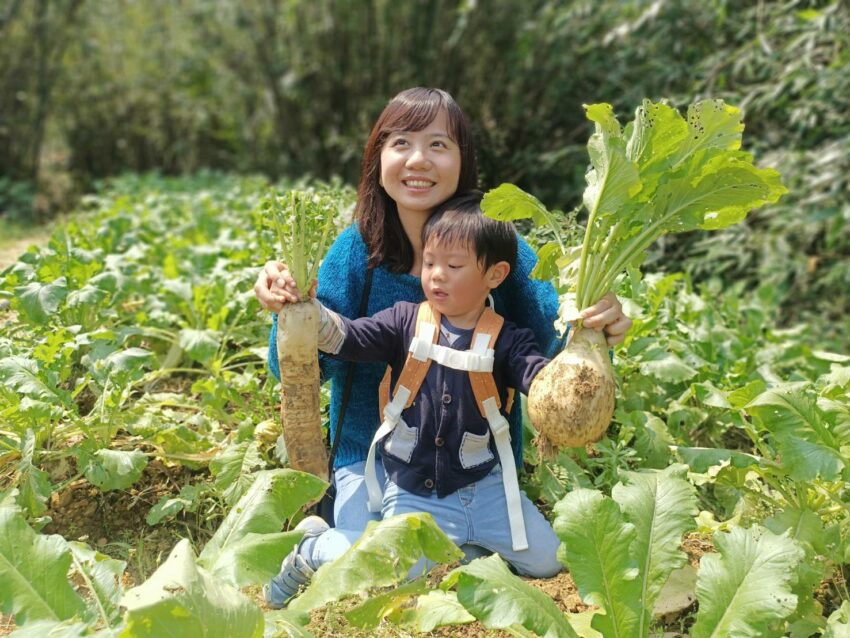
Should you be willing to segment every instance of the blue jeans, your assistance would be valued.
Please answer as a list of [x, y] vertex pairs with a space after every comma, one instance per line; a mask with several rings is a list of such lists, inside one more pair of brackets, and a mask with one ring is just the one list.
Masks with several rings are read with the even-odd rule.
[[[334, 516], [335, 526], [342, 529], [363, 532], [370, 520], [381, 520], [381, 513], [370, 513], [367, 506], [368, 496], [365, 481], [365, 460], [336, 469], [334, 475], [336, 490], [336, 497], [334, 503]], [[376, 471], [379, 484], [385, 484], [385, 474], [379, 455], [376, 460]]]
[[[437, 524], [451, 540], [465, 551], [467, 560], [490, 553], [498, 553], [521, 574], [538, 578], [552, 577], [561, 570], [556, 554], [560, 543], [549, 523], [523, 492], [521, 496], [524, 520], [530, 547], [522, 551], [513, 551], [508, 520], [501, 468], [497, 465], [485, 478], [441, 499], [433, 493], [429, 496], [420, 496], [407, 492], [392, 482], [384, 479], [383, 469], [379, 462], [377, 466], [379, 479], [385, 484], [381, 517], [414, 512], [428, 512], [433, 516]], [[362, 462], [348, 467], [349, 471], [343, 474], [345, 499], [337, 504], [346, 516], [341, 521], [347, 526], [360, 521], [377, 520], [379, 516], [368, 513], [365, 484], [362, 479]], [[316, 568], [339, 557], [355, 542], [364, 528], [354, 529], [340, 525], [315, 538], [309, 547], [309, 560]], [[341, 492], [339, 481], [341, 472], [348, 468], [340, 468], [337, 472], [337, 500]], [[356, 478], [357, 470], [361, 470], [359, 483]], [[357, 507], [363, 508], [359, 513], [354, 512]]]

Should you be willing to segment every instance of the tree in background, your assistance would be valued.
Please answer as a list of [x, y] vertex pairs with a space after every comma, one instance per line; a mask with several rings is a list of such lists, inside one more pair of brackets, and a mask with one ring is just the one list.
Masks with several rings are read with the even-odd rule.
[[49, 114], [54, 109], [55, 89], [63, 72], [63, 54], [70, 41], [79, 32], [75, 21], [84, 0], [36, 0], [30, 3], [19, 0], [7, 0], [0, 8], [0, 212], [7, 210], [18, 216], [27, 216], [27, 198], [39, 187], [41, 162]]
[[[756, 2], [665, 0], [491, 0], [485, 3], [472, 0], [170, 0], [91, 2], [80, 0], [5, 0], [0, 6], [0, 209], [9, 209], [10, 192], [25, 200], [34, 186], [47, 187], [37, 176], [47, 149], [64, 149], [67, 171], [83, 191], [96, 179], [127, 171], [183, 174], [205, 168], [283, 176], [356, 179], [360, 155], [370, 123], [392, 94], [412, 85], [440, 86], [452, 92], [472, 118], [479, 146], [483, 188], [508, 180], [534, 193], [549, 206], [571, 207], [583, 189], [588, 129], [581, 104], [606, 100], [626, 117], [643, 97], [668, 98], [678, 107], [704, 97], [722, 97], [745, 108], [749, 144], [761, 162], [780, 167], [793, 191], [776, 209], [710, 238], [688, 234], [663, 243], [654, 255], [656, 267], [684, 268], [683, 254], [700, 252], [708, 258], [687, 261], [695, 278], [723, 272], [726, 279], [772, 287], [771, 294], [798, 302], [789, 310], [823, 312], [827, 300], [850, 288], [850, 220], [847, 171], [850, 154], [850, 6], [838, 0], [763, 0]], [[835, 319], [850, 309], [833, 303], [827, 309]]]

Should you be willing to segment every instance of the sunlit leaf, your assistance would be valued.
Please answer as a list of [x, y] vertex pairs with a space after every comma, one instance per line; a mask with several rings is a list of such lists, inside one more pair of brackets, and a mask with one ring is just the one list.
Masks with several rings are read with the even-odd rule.
[[49, 322], [68, 294], [67, 281], [65, 277], [61, 277], [50, 283], [44, 284], [37, 282], [32, 282], [15, 290], [15, 294], [18, 298], [20, 307], [31, 321], [37, 324], [45, 324]]
[[83, 469], [85, 477], [94, 485], [105, 491], [125, 489], [136, 483], [140, 479], [149, 459], [144, 453], [138, 450], [126, 451], [121, 450], [99, 449], [93, 453], [83, 455], [86, 460]]
[[21, 625], [37, 620], [62, 621], [81, 616], [85, 610], [85, 604], [74, 591], [67, 578], [68, 570], [71, 563], [71, 554], [66, 542], [61, 536], [36, 534], [27, 524], [17, 509], [5, 506], [0, 508], [0, 600], [4, 613], [15, 615], [16, 624]]
[[728, 533], [718, 533], [712, 538], [719, 554], [706, 554], [701, 558], [697, 586], [699, 609], [695, 624], [690, 632], [693, 638], [718, 638], [726, 636], [747, 636], [756, 638], [764, 635], [769, 625], [788, 616], [796, 608], [797, 598], [791, 591], [796, 569], [804, 554], [802, 548], [786, 536], [777, 536], [762, 528], [754, 526], [748, 529], [734, 528]]
[[635, 536], [629, 552], [637, 561], [639, 573], [640, 601], [643, 608], [640, 629], [636, 635], [646, 635], [651, 621], [651, 611], [670, 573], [686, 564], [687, 556], [680, 548], [684, 533], [694, 527], [694, 518], [698, 512], [695, 488], [686, 479], [686, 466], [673, 465], [660, 472], [625, 472], [626, 485], [618, 484], [612, 489], [612, 497], [620, 506], [626, 518], [635, 527]]
[[506, 564], [497, 554], [472, 561], [469, 565], [459, 567], [446, 578], [442, 587], [454, 587], [457, 592], [458, 601], [474, 616], [488, 628], [508, 628], [519, 625], [545, 638], [578, 638], [563, 613], [549, 596], [511, 573]]
[[188, 540], [184, 539], [179, 542], [168, 558], [145, 583], [128, 591], [120, 603], [127, 608], [126, 625], [120, 638], [162, 638], [166, 636], [194, 636], [206, 638], [261, 638], [263, 634], [263, 618], [260, 609], [236, 589], [215, 578], [196, 565], [194, 554]]
[[[283, 527], [285, 521], [306, 504], [316, 501], [323, 493], [327, 484], [312, 475], [288, 469], [258, 472], [249, 490], [230, 511], [214, 535], [206, 544], [199, 557], [199, 562], [215, 575], [235, 585], [255, 584], [263, 582], [275, 574], [283, 556], [300, 537], [300, 533], [273, 536], [265, 540], [249, 534], [266, 535], [277, 534]], [[268, 551], [267, 559], [263, 560], [263, 551]]]
[[439, 528], [429, 513], [418, 513], [392, 517], [376, 523], [370, 523], [367, 529], [348, 551], [335, 561], [322, 566], [316, 573], [306, 591], [290, 603], [290, 608], [300, 611], [308, 611], [348, 595], [364, 593], [370, 589], [395, 585], [407, 578], [410, 570], [423, 557], [437, 563], [446, 563], [458, 560], [464, 555]]
[[558, 554], [568, 567], [583, 600], [602, 608], [606, 615], [597, 615], [593, 620], [592, 627], [604, 635], [637, 636], [641, 610], [640, 598], [641, 594], [637, 564], [629, 551], [636, 535], [634, 526], [627, 522], [616, 503], [595, 490], [579, 489], [570, 493], [555, 506], [554, 528], [562, 543]]

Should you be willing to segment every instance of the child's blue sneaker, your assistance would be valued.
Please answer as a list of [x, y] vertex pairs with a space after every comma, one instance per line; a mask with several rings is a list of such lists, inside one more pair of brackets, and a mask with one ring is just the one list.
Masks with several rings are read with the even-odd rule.
[[301, 546], [304, 540], [318, 536], [329, 529], [328, 524], [321, 518], [317, 516], [308, 516], [293, 529], [305, 532], [301, 540], [282, 561], [279, 573], [263, 589], [265, 600], [269, 607], [277, 609], [283, 608], [302, 586], [309, 582], [315, 571], [300, 553]]

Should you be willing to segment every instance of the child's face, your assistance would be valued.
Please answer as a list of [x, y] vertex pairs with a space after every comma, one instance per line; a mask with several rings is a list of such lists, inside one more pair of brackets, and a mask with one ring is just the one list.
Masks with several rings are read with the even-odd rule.
[[474, 250], [469, 245], [453, 244], [447, 246], [434, 241], [428, 241], [423, 250], [422, 284], [425, 295], [434, 307], [457, 327], [466, 328], [473, 327], [484, 308], [484, 303], [488, 294], [504, 280], [510, 269], [509, 265], [503, 261], [483, 269]]

